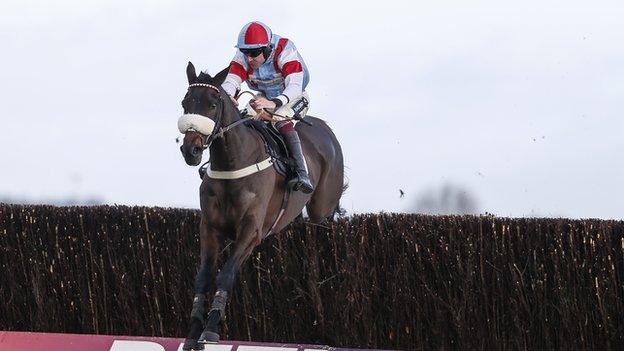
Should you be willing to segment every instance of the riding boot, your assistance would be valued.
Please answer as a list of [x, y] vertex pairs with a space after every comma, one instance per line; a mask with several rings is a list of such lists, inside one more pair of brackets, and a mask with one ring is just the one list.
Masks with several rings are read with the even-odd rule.
[[297, 177], [293, 178], [288, 181], [288, 186], [296, 191], [299, 190], [304, 193], [309, 194], [314, 190], [306, 170], [305, 162], [298, 133], [294, 130], [282, 133], [287, 146], [296, 164], [296, 171]]

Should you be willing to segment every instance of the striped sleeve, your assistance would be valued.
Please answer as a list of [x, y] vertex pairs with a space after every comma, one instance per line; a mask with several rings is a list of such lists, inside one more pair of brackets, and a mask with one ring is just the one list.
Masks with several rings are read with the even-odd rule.
[[280, 54], [277, 60], [277, 64], [285, 80], [285, 87], [283, 93], [278, 98], [285, 104], [301, 95], [303, 91], [304, 72], [299, 53], [294, 45], [289, 41]]
[[247, 80], [248, 76], [248, 66], [244, 56], [241, 52], [237, 50], [237, 52], [230, 64], [229, 71], [223, 84], [222, 85], [223, 89], [231, 96], [234, 96], [237, 90], [239, 89], [242, 82]]

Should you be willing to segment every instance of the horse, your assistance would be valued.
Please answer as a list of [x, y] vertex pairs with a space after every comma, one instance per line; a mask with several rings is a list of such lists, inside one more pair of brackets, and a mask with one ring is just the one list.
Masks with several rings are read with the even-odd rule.
[[[249, 126], [248, 118], [241, 113], [221, 86], [228, 73], [228, 67], [213, 77], [203, 71], [197, 76], [194, 65], [189, 61], [186, 71], [189, 85], [182, 103], [184, 113], [177, 124], [184, 137], [180, 149], [187, 164], [193, 166], [200, 165], [204, 149], [209, 149], [210, 161], [209, 168], [200, 185], [200, 262], [194, 285], [195, 292], [193, 300], [189, 330], [182, 350], [203, 349], [203, 343], [219, 341], [220, 323], [224, 319], [228, 295], [233, 287], [236, 274], [257, 245], [270, 234], [278, 232], [300, 215], [305, 206], [310, 221], [318, 223], [333, 216], [339, 208], [339, 201], [344, 189], [344, 167], [342, 149], [334, 133], [323, 120], [310, 116], [305, 116], [304, 123], [296, 123], [314, 192], [307, 194], [291, 191], [287, 186], [286, 179], [271, 166], [271, 157], [265, 147], [264, 140], [258, 131]], [[225, 238], [234, 241], [231, 253], [216, 276], [218, 255]], [[210, 310], [206, 312], [206, 302], [210, 291], [215, 291]]]

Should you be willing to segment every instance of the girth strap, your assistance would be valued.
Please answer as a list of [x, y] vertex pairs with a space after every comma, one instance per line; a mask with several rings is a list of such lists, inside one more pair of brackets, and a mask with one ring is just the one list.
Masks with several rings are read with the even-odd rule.
[[273, 160], [270, 156], [268, 158], [260, 162], [238, 170], [230, 171], [215, 171], [211, 169], [208, 169], [206, 175], [211, 178], [216, 179], [239, 179], [245, 177], [263, 170], [272, 166]]

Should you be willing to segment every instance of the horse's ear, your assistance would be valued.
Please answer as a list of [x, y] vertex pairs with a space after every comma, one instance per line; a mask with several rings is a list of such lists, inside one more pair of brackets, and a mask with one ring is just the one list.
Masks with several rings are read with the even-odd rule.
[[194, 65], [189, 61], [186, 70], [187, 77], [188, 79], [189, 85], [193, 84], [197, 81], [197, 77]]
[[218, 86], [222, 85], [229, 72], [229, 67], [227, 67], [221, 71], [212, 79], [213, 83], [214, 84]]

